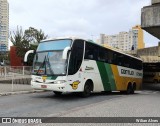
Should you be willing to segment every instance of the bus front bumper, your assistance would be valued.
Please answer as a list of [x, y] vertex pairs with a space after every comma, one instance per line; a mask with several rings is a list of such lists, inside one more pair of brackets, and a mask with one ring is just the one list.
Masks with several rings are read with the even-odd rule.
[[65, 88], [66, 84], [65, 83], [59, 84], [49, 84], [41, 83], [37, 83], [31, 82], [31, 87], [34, 89], [49, 90], [52, 91], [65, 92], [66, 92], [66, 86]]

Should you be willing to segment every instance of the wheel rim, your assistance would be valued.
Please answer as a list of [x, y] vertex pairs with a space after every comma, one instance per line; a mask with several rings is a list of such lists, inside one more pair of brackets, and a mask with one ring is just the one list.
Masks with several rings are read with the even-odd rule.
[[89, 84], [86, 84], [84, 88], [84, 96], [86, 96], [86, 97], [90, 95], [91, 93], [91, 88]]

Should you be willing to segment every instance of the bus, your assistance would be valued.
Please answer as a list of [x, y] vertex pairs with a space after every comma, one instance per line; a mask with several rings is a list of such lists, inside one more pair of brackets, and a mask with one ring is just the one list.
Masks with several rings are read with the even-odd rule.
[[124, 92], [124, 91], [128, 94], [133, 94], [135, 90], [139, 90], [141, 88], [143, 73], [142, 64], [142, 60], [133, 56], [129, 55], [113, 49], [104, 47], [93, 42], [83, 39], [75, 38], [69, 37], [71, 38], [62, 38], [56, 39], [44, 40], [40, 42], [36, 51], [30, 50], [25, 54], [24, 61], [27, 62], [27, 58], [30, 53], [35, 53], [33, 64], [31, 87], [34, 89], [38, 89], [49, 90], [53, 91], [56, 95], [60, 95], [65, 92], [75, 92], [79, 93], [84, 97], [88, 97], [93, 92], [103, 92], [120, 91]]

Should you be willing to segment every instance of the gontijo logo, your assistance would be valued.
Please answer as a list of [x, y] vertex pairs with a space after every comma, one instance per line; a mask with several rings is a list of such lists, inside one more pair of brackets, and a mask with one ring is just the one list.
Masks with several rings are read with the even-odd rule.
[[124, 67], [118, 66], [118, 72], [120, 76], [127, 77], [140, 78], [144, 77], [143, 76], [143, 71], [142, 70], [138, 70]]

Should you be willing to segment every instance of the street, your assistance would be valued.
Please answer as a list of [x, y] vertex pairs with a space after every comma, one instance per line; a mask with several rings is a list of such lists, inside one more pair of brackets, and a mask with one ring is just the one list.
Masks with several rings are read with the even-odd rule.
[[88, 98], [82, 98], [79, 96], [72, 94], [65, 94], [61, 96], [55, 96], [54, 93], [50, 92], [43, 92], [41, 93], [25, 94], [6, 96], [0, 97], [0, 115], [1, 117], [5, 116], [22, 117], [43, 117], [55, 115], [59, 114], [62, 112], [64, 112], [75, 108], [97, 103], [100, 102], [107, 100], [116, 98], [123, 97], [123, 95], [116, 94], [110, 95], [106, 95], [101, 93], [95, 94], [91, 94], [93, 95]]
[[136, 93], [132, 95], [130, 95], [122, 94], [118, 92], [114, 92], [110, 94], [100, 93], [93, 93], [90, 97], [86, 98], [81, 98], [81, 97], [77, 95], [72, 93], [70, 94], [64, 94], [61, 96], [55, 96], [54, 93], [50, 92], [33, 93], [29, 94], [24, 94], [5, 96], [1, 96], [0, 99], [0, 117], [64, 117], [118, 117], [160, 117], [160, 105], [159, 107], [160, 102], [159, 98], [160, 96], [160, 92], [155, 90], [144, 90], [140, 91], [136, 91]]

